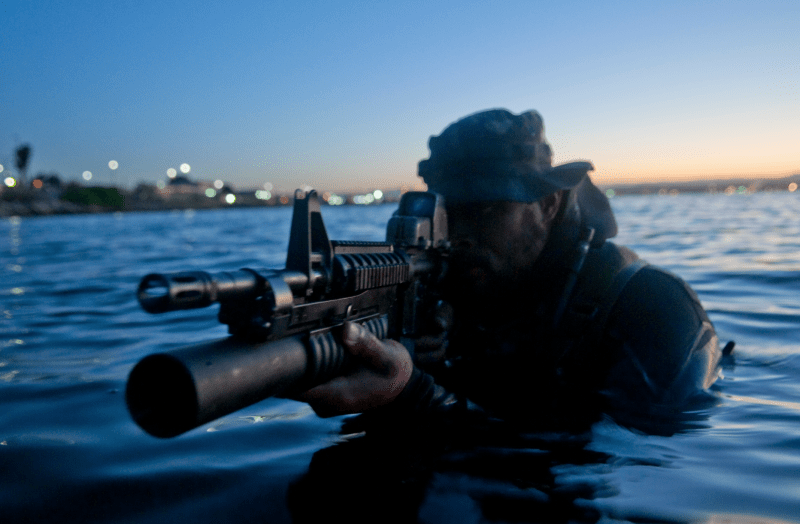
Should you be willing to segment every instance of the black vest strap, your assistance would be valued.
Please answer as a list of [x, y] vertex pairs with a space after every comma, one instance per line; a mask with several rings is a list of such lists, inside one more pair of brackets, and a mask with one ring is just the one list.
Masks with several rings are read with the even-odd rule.
[[589, 336], [598, 340], [602, 337], [608, 318], [624, 288], [637, 272], [649, 264], [641, 259], [637, 259], [620, 271], [615, 277], [608, 289], [603, 299], [598, 306], [598, 309], [591, 322], [591, 327], [587, 330]]
[[[619, 297], [627, 284], [639, 270], [648, 265], [643, 259], [636, 259], [620, 270], [613, 278], [605, 289], [601, 288], [568, 307], [563, 318], [564, 324], [560, 329], [562, 341], [555, 346], [559, 348], [556, 363], [569, 366], [568, 361], [582, 361], [585, 355], [574, 354], [574, 350], [580, 347], [587, 349], [596, 345], [602, 338], [609, 317]], [[598, 285], [602, 281], [595, 281], [594, 287]]]

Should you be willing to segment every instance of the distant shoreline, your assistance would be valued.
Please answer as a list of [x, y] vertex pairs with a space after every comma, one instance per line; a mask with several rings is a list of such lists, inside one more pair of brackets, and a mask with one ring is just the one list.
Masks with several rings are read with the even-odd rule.
[[[0, 218], [16, 216], [42, 216], [128, 212], [152, 212], [180, 210], [261, 208], [291, 205], [291, 198], [274, 198], [270, 201], [257, 200], [250, 191], [235, 192], [236, 200], [232, 205], [220, 200], [183, 195], [171, 198], [156, 198], [151, 195], [144, 196], [133, 191], [115, 188], [84, 188], [86, 192], [101, 190], [116, 197], [112, 206], [99, 203], [82, 204], [60, 198], [60, 194], [45, 191], [27, 190], [12, 194], [7, 190], [0, 194]], [[599, 188], [609, 197], [628, 195], [673, 195], [691, 193], [703, 193], [746, 194], [760, 192], [797, 191], [800, 187], [800, 174], [777, 179], [763, 178], [740, 178], [720, 180], [685, 181], [642, 183], [598, 184]], [[345, 205], [354, 205], [355, 194], [343, 195]], [[379, 203], [392, 203], [400, 199], [399, 195], [379, 201]]]
[[800, 187], [800, 173], [780, 178], [741, 178], [682, 181], [650, 182], [646, 183], [599, 183], [598, 187], [604, 191], [613, 191], [615, 195], [679, 194], [686, 193], [749, 193], [779, 191], [797, 191]]

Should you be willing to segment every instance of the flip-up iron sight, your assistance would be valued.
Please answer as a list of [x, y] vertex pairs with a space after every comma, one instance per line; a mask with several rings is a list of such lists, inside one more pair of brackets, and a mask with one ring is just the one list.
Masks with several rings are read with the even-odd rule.
[[347, 368], [348, 355], [332, 333], [347, 320], [360, 323], [380, 338], [414, 337], [420, 330], [423, 318], [437, 300], [433, 289], [445, 270], [448, 247], [446, 214], [441, 196], [431, 192], [410, 192], [403, 195], [398, 209], [387, 224], [387, 242], [329, 241], [316, 192], [296, 191], [286, 269], [248, 269], [212, 274], [200, 271], [146, 275], [139, 284], [138, 299], [144, 311], [156, 313], [205, 307], [219, 302], [219, 321], [229, 326], [230, 338], [147, 356], [131, 371], [125, 395], [133, 420], [152, 435], [169, 438], [268, 397], [302, 391], [333, 378]]

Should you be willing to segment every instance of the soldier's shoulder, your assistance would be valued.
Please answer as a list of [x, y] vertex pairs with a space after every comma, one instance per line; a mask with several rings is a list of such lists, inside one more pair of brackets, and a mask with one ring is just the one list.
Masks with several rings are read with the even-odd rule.
[[[650, 264], [641, 268], [629, 281], [620, 295], [609, 318], [606, 333], [619, 349], [618, 359], [625, 372], [616, 374], [619, 382], [628, 384], [622, 389], [648, 391], [644, 397], [659, 402], [678, 402], [708, 387], [716, 377], [720, 354], [718, 340], [712, 324], [697, 295], [684, 279], [669, 271]], [[632, 387], [630, 382], [642, 382], [636, 387]]]

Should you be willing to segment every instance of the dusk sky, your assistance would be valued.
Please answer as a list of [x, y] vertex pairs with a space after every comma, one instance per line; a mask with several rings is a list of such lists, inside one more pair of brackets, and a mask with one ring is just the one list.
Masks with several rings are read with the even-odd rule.
[[416, 164], [428, 155], [427, 140], [452, 122], [478, 110], [502, 107], [518, 112], [536, 108], [543, 116], [556, 164], [585, 159], [595, 163], [594, 179], [601, 183], [741, 176], [783, 176], [800, 172], [800, 1], [585, 2], [563, 1], [290, 2], [20, 1], [0, 2], [0, 163], [12, 174], [14, 147], [27, 142], [34, 148], [29, 174], [56, 172], [66, 179], [79, 179], [84, 170], [94, 173], [93, 183], [106, 184], [111, 180], [110, 159], [120, 163], [113, 180], [129, 187], [166, 179], [166, 170], [188, 162], [192, 179], [222, 179], [242, 189], [270, 182], [281, 192], [308, 184], [324, 191], [417, 185]]

